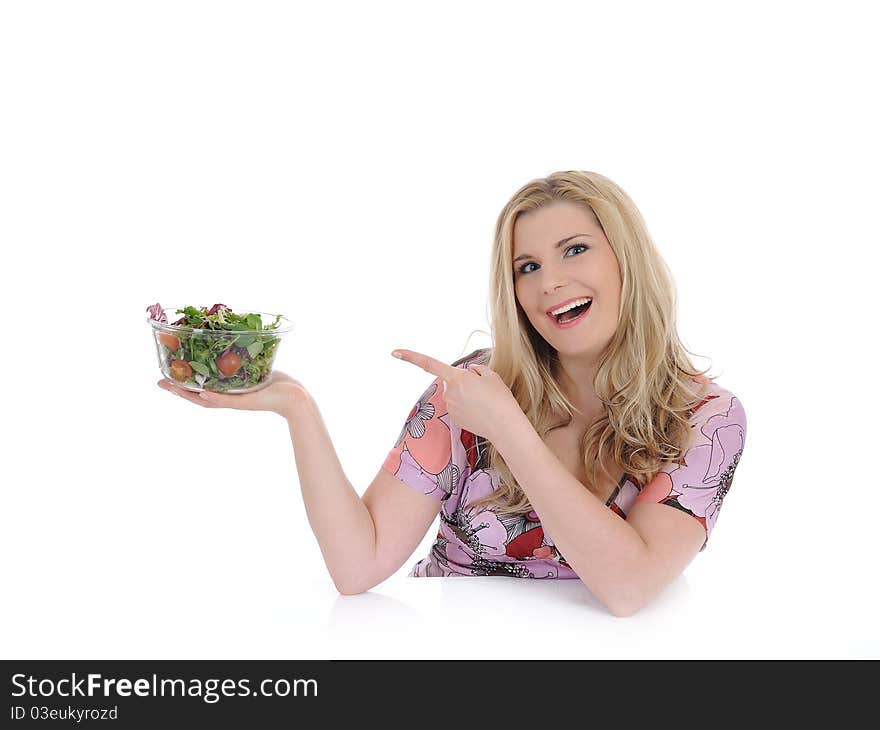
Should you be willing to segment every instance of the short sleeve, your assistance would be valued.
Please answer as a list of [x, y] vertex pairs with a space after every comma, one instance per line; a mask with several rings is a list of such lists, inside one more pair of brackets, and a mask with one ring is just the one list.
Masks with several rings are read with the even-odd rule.
[[442, 501], [450, 497], [457, 482], [458, 470], [452, 459], [452, 435], [449, 425], [446, 405], [442, 390], [442, 379], [436, 378], [419, 398], [408, 415], [395, 445], [381, 466], [413, 489]]
[[[395, 476], [404, 483], [422, 493], [443, 501], [458, 493], [462, 474], [468, 471], [466, 450], [461, 442], [464, 435], [460, 428], [456, 428], [450, 420], [442, 388], [442, 379], [437, 377], [418, 399], [408, 415], [395, 445], [382, 464], [382, 468]], [[489, 354], [489, 349], [479, 349], [452, 363], [453, 367], [465, 369], [471, 364], [486, 364]]]
[[731, 488], [734, 474], [743, 453], [747, 427], [745, 411], [739, 399], [728, 391], [712, 383], [703, 400], [692, 410], [690, 418], [691, 434], [689, 445], [680, 461], [667, 465], [642, 488], [634, 503], [647, 502], [666, 504], [690, 514], [704, 526], [707, 536], [700, 551], [705, 548], [718, 519], [722, 503]]

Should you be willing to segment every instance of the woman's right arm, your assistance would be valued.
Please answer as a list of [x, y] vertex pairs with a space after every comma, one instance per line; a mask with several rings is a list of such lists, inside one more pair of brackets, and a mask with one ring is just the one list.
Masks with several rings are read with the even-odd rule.
[[274, 411], [286, 419], [292, 443], [302, 496], [310, 526], [318, 541], [325, 563], [336, 588], [343, 594], [361, 593], [382, 582], [399, 569], [415, 550], [440, 510], [440, 502], [407, 486], [382, 468], [361, 499], [347, 479], [316, 402], [299, 382], [281, 373], [276, 373], [276, 382], [260, 391], [248, 394], [210, 394], [206, 400], [167, 381], [160, 382], [160, 386], [204, 407]]
[[369, 511], [346, 477], [317, 405], [308, 392], [300, 387], [292, 393], [289, 409], [285, 412], [295, 457], [301, 492], [310, 525], [317, 539], [326, 565], [336, 587], [342, 593], [351, 593], [372, 580], [376, 538], [375, 524]]
[[440, 502], [429, 496], [416, 492], [384, 469], [380, 471], [361, 499], [347, 479], [317, 405], [305, 388], [294, 391], [286, 415], [295, 456], [302, 496], [310, 525], [317, 539], [326, 565], [336, 587], [343, 594], [361, 593], [382, 582], [400, 568], [418, 546], [440, 509]]

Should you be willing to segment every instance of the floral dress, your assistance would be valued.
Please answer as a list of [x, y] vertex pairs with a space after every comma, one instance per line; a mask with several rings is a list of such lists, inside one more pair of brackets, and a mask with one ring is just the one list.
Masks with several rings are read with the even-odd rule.
[[[496, 470], [486, 467], [485, 440], [459, 427], [449, 419], [439, 377], [424, 392], [410, 412], [396, 444], [381, 466], [408, 486], [441, 502], [439, 531], [428, 556], [417, 562], [409, 573], [410, 577], [501, 575], [528, 578], [578, 578], [554, 544], [535, 511], [522, 515], [501, 513], [483, 506], [465, 509], [467, 503], [488, 495], [498, 489], [499, 479]], [[747, 420], [740, 400], [710, 380], [708, 390], [702, 401], [689, 412], [693, 438], [681, 461], [668, 464], [644, 486], [626, 473], [605, 504], [624, 520], [636, 502], [662, 503], [690, 515], [705, 527], [706, 535], [701, 551], [705, 549], [744, 448]], [[481, 349], [452, 364], [464, 370], [471, 364], [487, 364], [490, 350]]]

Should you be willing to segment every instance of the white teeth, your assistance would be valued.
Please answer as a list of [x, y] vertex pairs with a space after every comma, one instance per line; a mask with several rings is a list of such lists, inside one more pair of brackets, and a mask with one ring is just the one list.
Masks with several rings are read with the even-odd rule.
[[557, 316], [575, 307], [592, 301], [592, 298], [583, 298], [574, 301], [565, 306], [551, 312], [552, 315]]

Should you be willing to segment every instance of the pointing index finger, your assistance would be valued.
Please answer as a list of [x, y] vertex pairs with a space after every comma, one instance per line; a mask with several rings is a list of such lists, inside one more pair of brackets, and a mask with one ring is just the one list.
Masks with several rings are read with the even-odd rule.
[[408, 350], [396, 349], [393, 354], [400, 359], [410, 362], [420, 367], [424, 370], [430, 373], [448, 380], [458, 375], [459, 370], [443, 362], [429, 356]]

